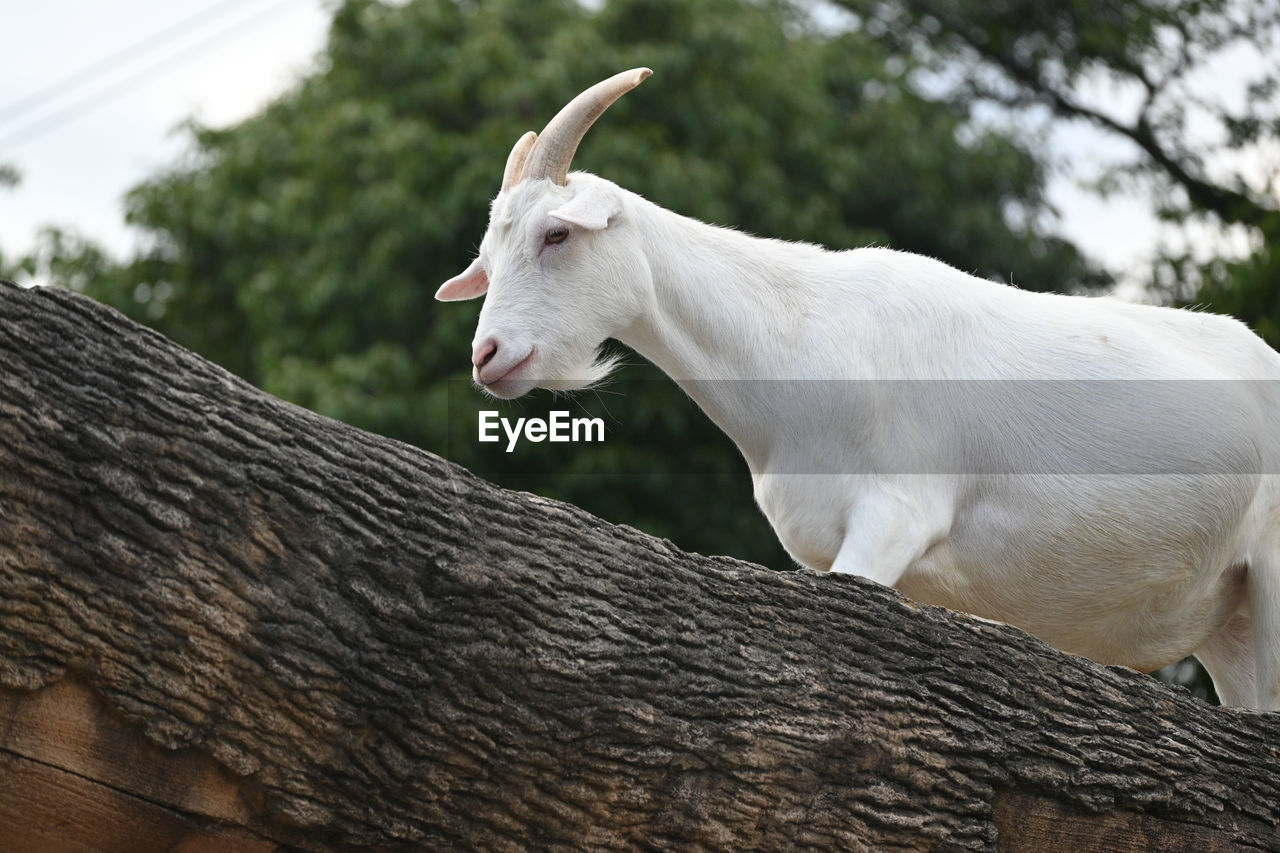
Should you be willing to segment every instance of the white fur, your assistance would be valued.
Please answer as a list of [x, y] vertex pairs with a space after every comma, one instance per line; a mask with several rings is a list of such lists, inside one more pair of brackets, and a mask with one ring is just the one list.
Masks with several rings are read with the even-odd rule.
[[[1148, 671], [1194, 652], [1208, 666], [1225, 703], [1280, 709], [1280, 479], [1273, 475], [1280, 460], [1280, 357], [1237, 321], [1219, 316], [1091, 298], [1030, 293], [974, 277], [928, 258], [881, 249], [832, 252], [816, 246], [760, 239], [679, 216], [595, 176], [575, 172], [564, 187], [528, 180], [498, 195], [476, 264], [441, 288], [440, 298], [467, 298], [488, 290], [475, 335], [477, 380], [496, 396], [511, 398], [537, 387], [570, 389], [601, 380], [611, 366], [596, 359], [605, 338], [621, 340], [664, 369], [737, 444], [753, 474], [756, 499], [790, 554], [809, 568], [861, 574], [919, 599], [1018, 625], [1062, 649]], [[548, 244], [546, 234], [567, 228], [564, 241]], [[1106, 380], [1185, 380], [1117, 384]]]

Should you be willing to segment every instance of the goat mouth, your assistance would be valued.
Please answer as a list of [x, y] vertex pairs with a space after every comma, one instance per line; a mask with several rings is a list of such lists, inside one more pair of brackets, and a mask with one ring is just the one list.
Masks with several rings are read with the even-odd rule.
[[477, 382], [489, 390], [504, 383], [517, 379], [520, 372], [531, 363], [536, 354], [536, 349], [532, 347], [525, 357], [498, 376], [482, 378], [477, 370]]

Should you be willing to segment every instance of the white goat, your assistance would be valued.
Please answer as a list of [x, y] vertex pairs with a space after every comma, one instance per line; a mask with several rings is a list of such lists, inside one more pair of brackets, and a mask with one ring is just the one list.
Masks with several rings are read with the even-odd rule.
[[918, 599], [1020, 626], [1064, 650], [1149, 671], [1193, 652], [1205, 663], [1224, 702], [1271, 710], [1280, 706], [1280, 425], [1280, 357], [1239, 322], [1221, 316], [1090, 298], [1031, 293], [964, 274], [935, 260], [879, 248], [832, 252], [817, 246], [760, 239], [679, 216], [592, 174], [567, 172], [578, 143], [601, 112], [651, 73], [636, 68], [579, 94], [539, 135], [528, 132], [513, 148], [477, 259], [436, 293], [444, 301], [484, 295], [472, 356], [475, 380], [497, 398], [515, 398], [535, 387], [573, 389], [602, 379], [611, 365], [596, 358], [604, 339], [616, 338], [659, 365], [737, 443], [753, 474], [755, 498], [788, 551], [805, 567], [864, 575]]

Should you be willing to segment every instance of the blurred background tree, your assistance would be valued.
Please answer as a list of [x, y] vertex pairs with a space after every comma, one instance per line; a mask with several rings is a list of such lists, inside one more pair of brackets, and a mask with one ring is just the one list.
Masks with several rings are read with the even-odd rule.
[[[475, 443], [476, 409], [492, 406], [466, 380], [476, 306], [433, 303], [435, 285], [467, 265], [480, 238], [508, 149], [525, 129], [539, 129], [571, 95], [619, 69], [644, 64], [658, 71], [653, 81], [620, 101], [585, 141], [574, 167], [594, 171], [678, 212], [768, 236], [846, 247], [880, 244], [932, 255], [969, 271], [1034, 289], [1077, 289], [1106, 284], [1108, 278], [1046, 229], [1045, 171], [1027, 139], [974, 127], [956, 104], [925, 98], [907, 84], [915, 63], [860, 32], [827, 26], [800, 4], [754, 0], [615, 0], [590, 7], [567, 0], [418, 0], [404, 4], [349, 0], [336, 9], [322, 68], [253, 118], [226, 129], [190, 126], [190, 155], [128, 195], [127, 219], [148, 237], [146, 250], [116, 263], [92, 245], [51, 228], [33, 264], [61, 283], [105, 301], [273, 393], [342, 420], [431, 449], [502, 482], [574, 502], [614, 521], [631, 523], [697, 551], [731, 554], [782, 569], [791, 565], [752, 501], [749, 477], [734, 448], [672, 384], [637, 358], [605, 391], [563, 401], [577, 413], [601, 413], [609, 421], [610, 441], [559, 455], [493, 454]], [[545, 414], [548, 401], [540, 397], [528, 405]]]
[[[1198, 305], [1245, 320], [1274, 346], [1280, 345], [1280, 73], [1280, 4], [1273, 0], [1062, 0], [1053, 3], [1025, 0], [833, 0], [889, 53], [909, 57], [917, 67], [931, 69], [938, 93], [966, 113], [994, 105], [1024, 127], [1032, 114], [1057, 122], [1085, 122], [1111, 135], [1126, 154], [1102, 175], [1097, 188], [1103, 192], [1140, 191], [1150, 196], [1166, 221], [1193, 226], [1183, 247], [1166, 246], [1155, 258], [1148, 286], [1174, 303]], [[1218, 80], [1229, 68], [1249, 68], [1238, 87], [1244, 96], [1237, 104], [1224, 97]], [[1204, 250], [1203, 242], [1221, 248], [1229, 234], [1245, 249], [1233, 255]]]
[[[31, 273], [31, 268], [24, 268], [23, 263], [27, 259], [7, 257], [1, 246], [0, 249], [0, 278], [13, 279], [22, 277]], [[21, 178], [19, 170], [11, 164], [0, 163], [0, 194], [20, 184]]]

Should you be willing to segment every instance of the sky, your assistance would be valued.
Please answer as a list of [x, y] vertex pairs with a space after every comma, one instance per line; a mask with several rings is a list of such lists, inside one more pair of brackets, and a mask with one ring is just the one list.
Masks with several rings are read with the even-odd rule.
[[[127, 190], [182, 155], [187, 139], [174, 129], [190, 117], [215, 127], [248, 117], [306, 73], [325, 41], [329, 16], [320, 0], [114, 0], [110, 4], [85, 0], [45, 0], [39, 3], [9, 3], [4, 15], [5, 46], [0, 75], [0, 162], [16, 166], [23, 180], [15, 191], [0, 190], [0, 246], [10, 258], [29, 250], [40, 227], [55, 222], [126, 255], [137, 239], [124, 223], [122, 198]], [[89, 73], [46, 97], [37, 97], [49, 87], [86, 69]], [[32, 110], [14, 111], [34, 96], [38, 102]]]
[[[5, 48], [0, 77], [0, 162], [17, 166], [23, 180], [15, 190], [0, 190], [0, 247], [10, 259], [30, 249], [41, 226], [56, 224], [106, 246], [114, 255], [127, 255], [139, 238], [124, 224], [123, 197], [128, 189], [182, 156], [187, 140], [177, 129], [188, 118], [216, 127], [248, 117], [310, 70], [326, 36], [329, 14], [325, 0], [115, 0], [111, 4], [81, 0], [46, 0], [40, 3], [10, 3], [4, 15]], [[1081, 186], [1081, 180], [1096, 174], [1100, 165], [1123, 155], [1125, 146], [1086, 126], [1056, 130], [1051, 143], [1072, 167], [1050, 184], [1050, 199], [1062, 216], [1053, 227], [1118, 276], [1136, 278], [1164, 233], [1141, 197], [1101, 198]], [[1231, 77], [1229, 68], [1218, 70], [1219, 79]], [[1138, 295], [1132, 286], [1123, 295]]]

